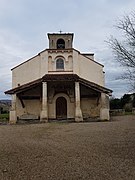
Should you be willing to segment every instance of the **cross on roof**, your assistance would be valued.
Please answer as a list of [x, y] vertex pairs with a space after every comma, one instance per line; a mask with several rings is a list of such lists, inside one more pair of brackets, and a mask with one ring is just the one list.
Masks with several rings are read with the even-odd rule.
[[62, 30], [59, 31], [61, 35], [62, 31]]

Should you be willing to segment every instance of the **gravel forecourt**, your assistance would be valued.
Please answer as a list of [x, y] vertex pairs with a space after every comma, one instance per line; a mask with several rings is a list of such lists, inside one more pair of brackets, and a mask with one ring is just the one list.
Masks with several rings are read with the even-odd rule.
[[135, 116], [129, 117], [125, 118], [121, 117], [112, 120], [114, 121], [107, 122], [71, 123], [57, 122], [42, 124], [31, 124], [9, 125], [0, 125], [0, 180], [72, 180], [135, 180]]

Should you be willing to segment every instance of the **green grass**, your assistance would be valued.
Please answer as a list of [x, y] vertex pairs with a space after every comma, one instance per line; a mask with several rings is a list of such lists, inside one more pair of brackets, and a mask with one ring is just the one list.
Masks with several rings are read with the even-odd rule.
[[118, 113], [116, 112], [112, 114], [110, 112], [110, 116], [122, 116], [131, 115], [135, 115], [135, 113], [131, 112]]
[[1, 120], [4, 121], [9, 119], [9, 114], [0, 114], [0, 122]]
[[130, 112], [125, 112], [125, 115], [132, 115], [134, 113]]

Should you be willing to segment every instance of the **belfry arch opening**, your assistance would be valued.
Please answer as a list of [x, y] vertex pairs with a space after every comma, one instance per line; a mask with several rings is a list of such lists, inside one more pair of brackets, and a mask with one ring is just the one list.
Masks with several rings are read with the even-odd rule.
[[57, 42], [57, 49], [65, 49], [65, 41], [62, 39], [58, 39]]

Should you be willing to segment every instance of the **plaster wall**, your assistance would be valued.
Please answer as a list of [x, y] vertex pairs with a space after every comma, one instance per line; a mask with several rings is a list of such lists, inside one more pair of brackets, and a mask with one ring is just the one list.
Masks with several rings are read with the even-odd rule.
[[103, 66], [101, 66], [101, 65], [97, 63], [92, 60], [89, 59], [84, 56], [83, 57], [80, 53], [79, 58], [79, 76], [85, 79], [95, 83], [102, 86], [106, 86], [105, 85], [104, 79]]
[[83, 117], [83, 118], [87, 118], [91, 117], [89, 118], [94, 117], [92, 118], [96, 117], [99, 117], [100, 115], [100, 106], [101, 105], [97, 104], [97, 98], [81, 98], [81, 106]]
[[73, 54], [73, 73], [79, 75], [80, 74], [79, 69], [80, 64], [79, 59], [79, 55], [78, 51], [75, 51], [74, 49]]
[[65, 42], [65, 49], [72, 48], [72, 43], [73, 39], [72, 41], [73, 34], [64, 34], [64, 36], [63, 36], [60, 34], [55, 35], [57, 34], [49, 34], [48, 38], [49, 36], [49, 49], [57, 49], [57, 40], [59, 39], [63, 39]]
[[63, 93], [59, 93], [55, 95], [52, 102], [50, 103], [48, 103], [48, 115], [50, 119], [55, 119], [56, 117], [56, 101], [58, 97], [64, 97], [67, 101], [67, 118], [74, 118], [75, 114], [74, 110], [75, 108], [74, 101], [71, 102], [70, 98], [65, 94]]
[[[64, 50], [60, 51], [54, 50], [50, 51], [49, 49], [48, 54], [48, 73], [52, 73], [51, 74], [55, 72], [56, 73], [60, 73], [67, 72], [69, 73], [73, 71], [73, 55], [72, 50]], [[57, 70], [56, 67], [56, 61], [58, 58], [62, 58], [64, 61], [64, 70]]]
[[20, 117], [25, 114], [27, 115], [31, 115], [40, 116], [41, 108], [41, 104], [40, 100], [36, 99], [38, 100], [32, 99], [34, 100], [23, 100], [25, 107], [23, 108], [21, 103], [19, 99], [17, 97], [16, 105], [16, 109], [17, 117]]
[[[80, 54], [78, 51], [74, 50], [63, 50], [59, 51], [55, 50], [47, 50], [40, 53], [40, 54], [25, 62], [20, 65], [12, 70], [12, 87], [14, 88], [43, 77], [44, 75], [49, 73], [52, 74], [61, 74], [72, 73], [76, 74], [85, 79], [98, 84], [102, 86], [104, 86], [104, 79], [103, 66], [95, 62]], [[59, 57], [64, 59], [64, 70], [57, 70], [56, 67], [56, 61]]]
[[36, 80], [40, 78], [48, 72], [48, 64], [47, 53], [46, 51], [42, 53], [23, 63], [12, 70], [12, 88], [14, 88], [22, 85], [32, 81]]

